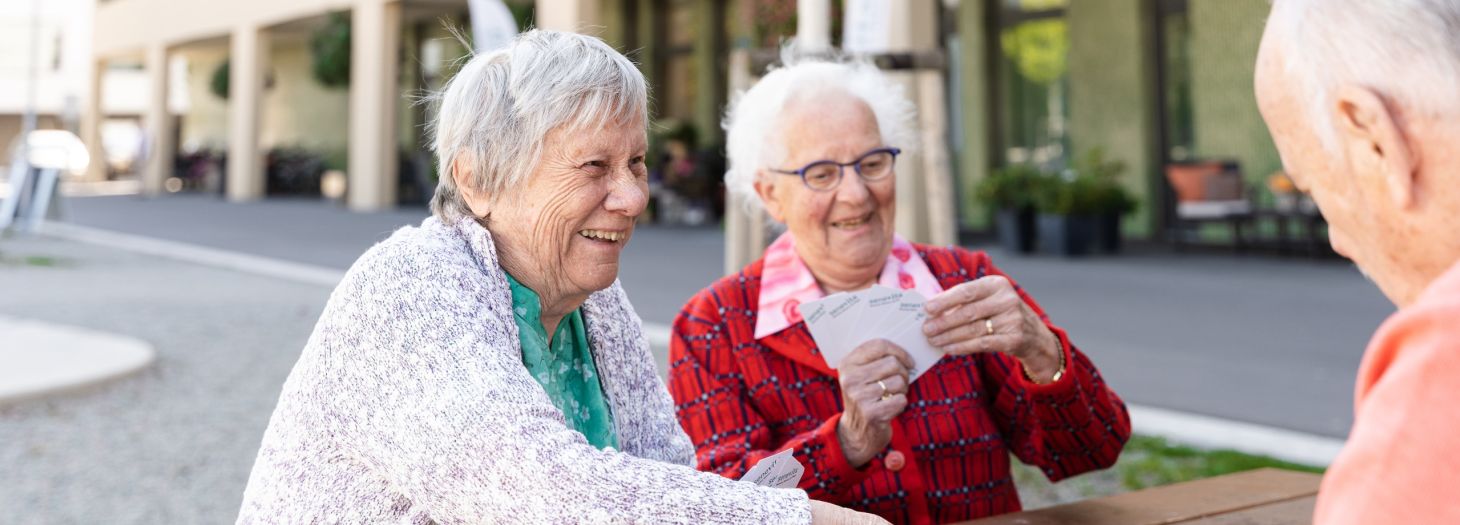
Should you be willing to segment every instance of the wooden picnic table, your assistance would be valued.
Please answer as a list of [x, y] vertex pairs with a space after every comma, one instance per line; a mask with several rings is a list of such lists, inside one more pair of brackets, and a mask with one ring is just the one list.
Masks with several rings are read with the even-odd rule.
[[1162, 524], [1213, 525], [1281, 525], [1310, 523], [1321, 478], [1318, 474], [1264, 468], [1205, 479], [1180, 483], [1112, 496], [966, 522], [960, 525], [1153, 525]]

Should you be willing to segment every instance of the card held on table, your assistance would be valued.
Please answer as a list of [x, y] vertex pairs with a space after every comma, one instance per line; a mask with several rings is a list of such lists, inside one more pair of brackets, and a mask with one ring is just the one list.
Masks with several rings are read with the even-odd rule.
[[776, 488], [796, 488], [804, 471], [804, 467], [792, 454], [792, 449], [787, 449], [762, 459], [749, 469], [740, 480], [754, 483], [758, 485]]

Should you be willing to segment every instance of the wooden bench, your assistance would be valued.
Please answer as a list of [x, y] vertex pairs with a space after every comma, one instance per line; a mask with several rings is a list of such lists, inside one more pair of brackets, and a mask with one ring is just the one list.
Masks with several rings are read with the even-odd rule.
[[1266, 468], [1158, 487], [1118, 495], [966, 522], [961, 525], [1157, 525], [1178, 524], [1201, 525], [1281, 525], [1310, 523], [1321, 478], [1316, 474]]

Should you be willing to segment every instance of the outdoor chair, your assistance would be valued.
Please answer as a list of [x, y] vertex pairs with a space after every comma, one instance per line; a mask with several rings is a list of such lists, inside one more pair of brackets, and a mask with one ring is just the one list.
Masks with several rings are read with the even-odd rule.
[[1246, 250], [1246, 237], [1244, 233], [1244, 225], [1253, 219], [1254, 207], [1240, 169], [1235, 161], [1213, 161], [1194, 163], [1174, 164], [1166, 166], [1166, 176], [1177, 196], [1175, 219], [1174, 244], [1178, 251], [1183, 250], [1188, 242], [1188, 236], [1198, 235], [1200, 226], [1209, 223], [1223, 223], [1229, 226], [1232, 232], [1234, 250], [1240, 253]]

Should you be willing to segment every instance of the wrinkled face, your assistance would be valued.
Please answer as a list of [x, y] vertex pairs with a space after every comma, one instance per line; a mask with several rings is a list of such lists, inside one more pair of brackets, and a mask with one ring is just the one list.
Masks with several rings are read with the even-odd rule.
[[[798, 254], [818, 278], [856, 283], [875, 278], [882, 268], [891, 247], [894, 229], [896, 173], [872, 182], [862, 180], [851, 167], [846, 167], [839, 184], [830, 190], [820, 191], [809, 189], [800, 177], [761, 170], [755, 187], [772, 218], [785, 223], [795, 238]], [[787, 101], [779, 124], [785, 156], [771, 168], [790, 171], [799, 169], [813, 162], [827, 160], [843, 163], [855, 161], [868, 151], [889, 145], [883, 143], [875, 116], [865, 102], [843, 92], [829, 92]]]
[[497, 242], [505, 268], [548, 301], [550, 297], [582, 296], [609, 287], [617, 276], [620, 254], [631, 236], [637, 217], [644, 211], [647, 201], [646, 143], [644, 122], [638, 120], [611, 124], [595, 130], [555, 130], [544, 139], [542, 158], [534, 172], [519, 186], [492, 200], [488, 207], [491, 214], [488, 225]]
[[1355, 261], [1365, 272], [1374, 272], [1378, 265], [1375, 258], [1395, 247], [1385, 246], [1387, 226], [1384, 222], [1391, 207], [1378, 190], [1380, 176], [1375, 173], [1354, 173], [1340, 155], [1332, 155], [1325, 151], [1306, 109], [1307, 99], [1301, 97], [1302, 84], [1285, 69], [1282, 46], [1276, 41], [1282, 35], [1275, 35], [1277, 24], [1269, 24], [1260, 49], [1255, 78], [1255, 87], [1259, 108], [1282, 158], [1285, 172], [1292, 178], [1299, 189], [1310, 194], [1328, 223], [1330, 243], [1336, 252]]

